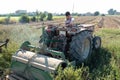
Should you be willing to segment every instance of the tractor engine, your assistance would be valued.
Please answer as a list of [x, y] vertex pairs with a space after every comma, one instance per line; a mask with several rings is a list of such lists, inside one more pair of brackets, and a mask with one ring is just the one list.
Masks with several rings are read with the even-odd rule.
[[48, 25], [50, 26], [46, 27], [46, 29], [45, 29], [41, 39], [43, 40], [40, 42], [44, 42], [45, 46], [46, 44], [48, 48], [52, 50], [59, 51], [64, 53], [66, 54], [64, 54], [66, 58], [71, 58], [69, 56], [71, 55], [69, 54], [70, 48], [70, 44], [72, 40], [72, 38], [75, 34], [76, 36], [76, 33], [80, 33], [78, 32], [80, 31], [78, 27], [73, 27], [69, 28], [65, 27], [57, 27], [52, 25]]
[[50, 25], [45, 29], [44, 34], [44, 39], [45, 43], [47, 46], [48, 47], [52, 49], [53, 50], [64, 52], [65, 50], [66, 45], [67, 41], [66, 32], [67, 34], [66, 30], [61, 30], [60, 32], [59, 28], [51, 25]]

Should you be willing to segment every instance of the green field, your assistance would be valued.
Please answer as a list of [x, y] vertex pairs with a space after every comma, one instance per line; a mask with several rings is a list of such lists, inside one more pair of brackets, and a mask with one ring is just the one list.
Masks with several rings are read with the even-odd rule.
[[[76, 69], [76, 70], [71, 67], [67, 68], [63, 71], [59, 71], [59, 73], [55, 80], [119, 80], [120, 78], [120, 29], [114, 29], [102, 28], [95, 32], [95, 34], [100, 36], [102, 39], [102, 47], [99, 51], [95, 52], [93, 52], [91, 60], [89, 64]], [[20, 44], [27, 40], [31, 42], [33, 45], [38, 46], [39, 46], [38, 42], [41, 34], [41, 29], [36, 28], [27, 24], [22, 24], [18, 25], [0, 25], [0, 40], [2, 41], [7, 38], [11, 39], [10, 40], [10, 42], [8, 46], [8, 49], [3, 48], [3, 52], [1, 53], [0, 54], [0, 69], [4, 70], [6, 74], [9, 71], [7, 70], [10, 66], [10, 63], [12, 54], [16, 52], [20, 46]]]
[[[21, 17], [16, 16], [17, 17], [11, 17], [9, 18], [17, 20]], [[0, 19], [4, 19], [8, 17], [0, 17]]]
[[[18, 16], [14, 17], [16, 16], [12, 17], [14, 16], [10, 17], [11, 20], [15, 20], [18, 21], [20, 17], [21, 16]], [[53, 16], [53, 19], [65, 18], [65, 16]], [[0, 17], [0, 21], [2, 19], [8, 18], [6, 17]], [[31, 16], [30, 17], [31, 19]]]

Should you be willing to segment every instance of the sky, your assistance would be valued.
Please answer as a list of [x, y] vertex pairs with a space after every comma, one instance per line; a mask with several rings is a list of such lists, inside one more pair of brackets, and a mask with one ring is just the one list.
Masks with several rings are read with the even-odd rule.
[[35, 12], [36, 10], [44, 12], [42, 11], [46, 11], [54, 13], [65, 13], [66, 11], [75, 12], [81, 13], [92, 12], [92, 13], [96, 11], [99, 11], [101, 13], [107, 13], [107, 11], [111, 8], [112, 8], [120, 12], [120, 0], [1, 0], [0, 3], [0, 14], [9, 13], [13, 13], [17, 10], [27, 10], [27, 12], [33, 12], [33, 11]]

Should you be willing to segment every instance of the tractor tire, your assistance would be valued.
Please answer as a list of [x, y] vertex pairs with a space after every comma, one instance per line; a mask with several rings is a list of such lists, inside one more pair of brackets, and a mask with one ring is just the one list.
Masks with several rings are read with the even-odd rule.
[[96, 50], [100, 49], [101, 45], [101, 38], [99, 36], [95, 36], [93, 39], [93, 49]]
[[90, 58], [92, 50], [92, 36], [91, 31], [87, 30], [83, 30], [85, 31], [82, 31], [74, 36], [73, 35], [72, 40], [70, 44], [70, 51], [69, 49], [70, 53], [70, 59], [73, 60], [74, 60], [78, 63], [83, 63], [81, 62], [86, 63], [90, 60]]

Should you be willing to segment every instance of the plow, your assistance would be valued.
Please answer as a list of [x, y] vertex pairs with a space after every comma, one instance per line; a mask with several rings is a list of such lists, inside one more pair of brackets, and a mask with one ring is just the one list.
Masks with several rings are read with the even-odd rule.
[[101, 46], [101, 38], [98, 36], [94, 36], [94, 25], [90, 24], [79, 24], [81, 25], [76, 25], [73, 27], [72, 28], [64, 27], [49, 25], [46, 27], [43, 26], [42, 29], [42, 34], [40, 37], [39, 43], [40, 45], [41, 46], [37, 47], [33, 45], [28, 41], [26, 41], [21, 45], [19, 50], [15, 52], [12, 56], [10, 71], [10, 74], [5, 77], [5, 80], [53, 80], [53, 78], [51, 75], [51, 74], [55, 76], [57, 73], [58, 68], [60, 67], [63, 69], [67, 67], [70, 64], [74, 66], [78, 65], [82, 63], [86, 63], [91, 59], [91, 55], [93, 50], [98, 50]]

